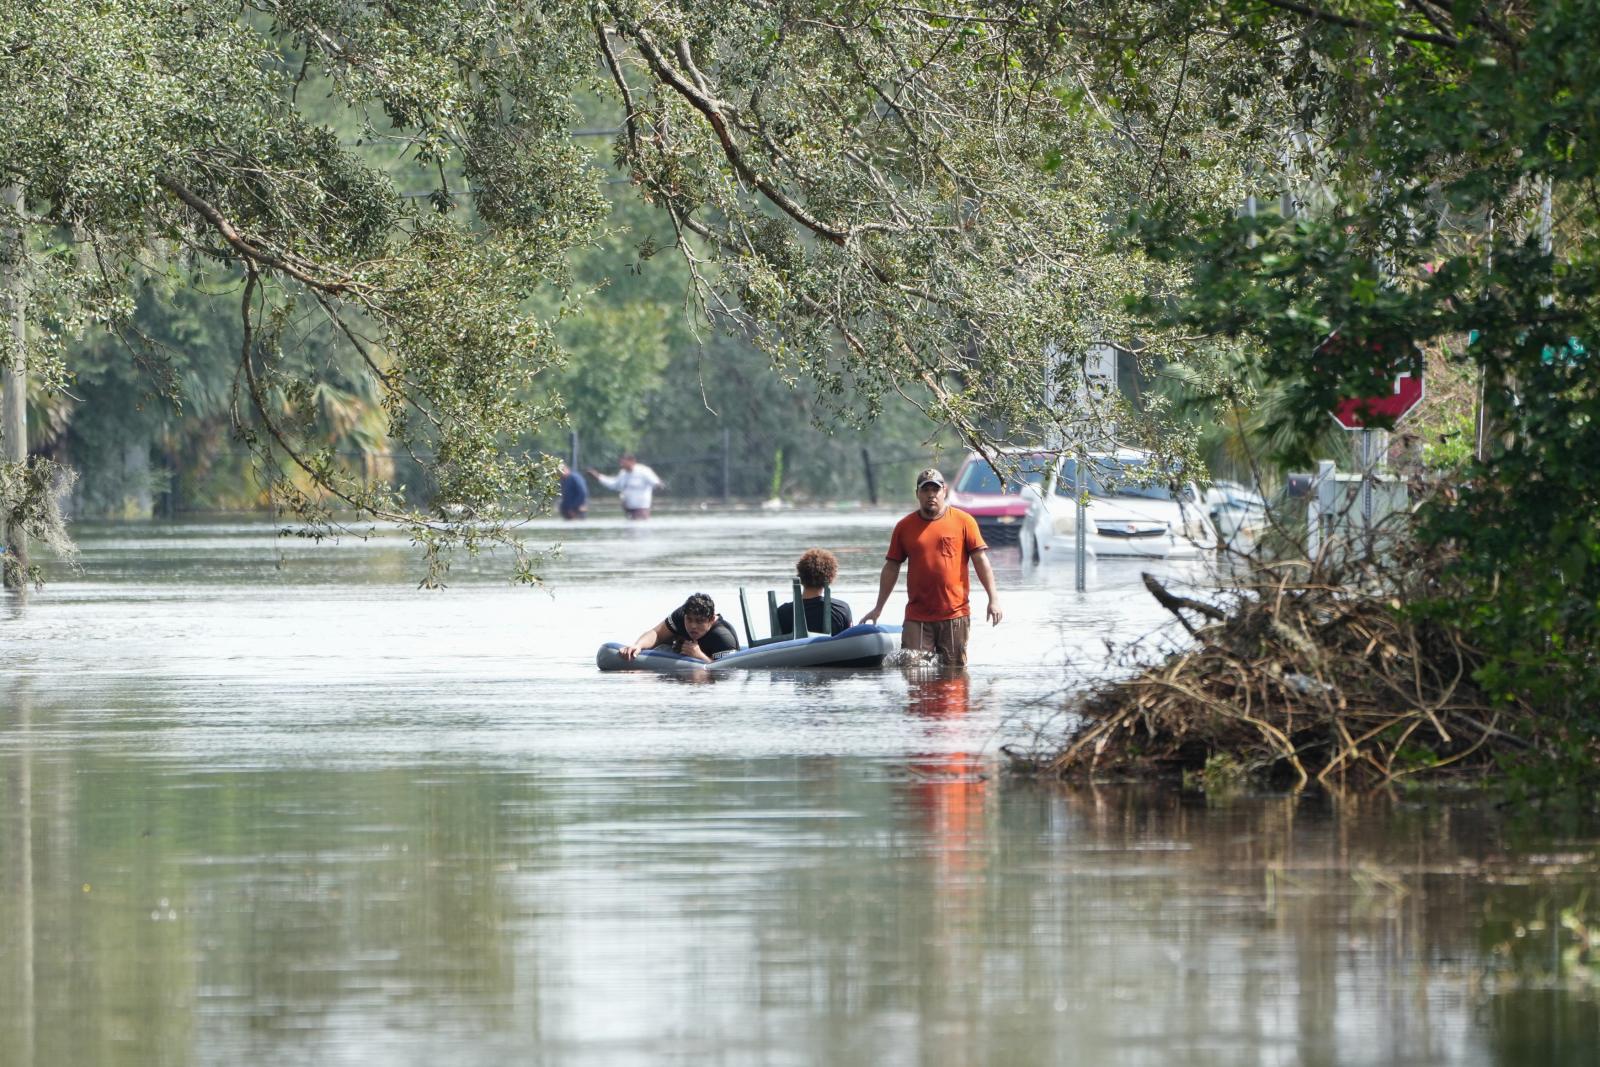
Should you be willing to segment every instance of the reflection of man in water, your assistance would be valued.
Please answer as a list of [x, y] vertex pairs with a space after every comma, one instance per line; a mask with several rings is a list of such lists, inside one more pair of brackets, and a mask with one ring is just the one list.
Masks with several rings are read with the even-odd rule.
[[919, 717], [933, 719], [950, 719], [965, 717], [969, 710], [969, 678], [965, 672], [948, 672], [927, 668], [916, 670], [907, 669], [906, 673], [909, 683], [907, 711]]
[[987, 616], [993, 625], [1001, 621], [1002, 615], [986, 545], [972, 516], [949, 505], [946, 480], [940, 471], [931, 468], [921, 471], [916, 479], [918, 510], [900, 520], [895, 527], [880, 578], [878, 603], [860, 619], [863, 624], [876, 622], [895, 588], [902, 563], [910, 562], [907, 583], [908, 602], [902, 634], [902, 648], [936, 653], [944, 665], [965, 666], [970, 622], [968, 560], [988, 596]]
[[[988, 780], [981, 755], [967, 750], [922, 752], [912, 757], [907, 768], [911, 776], [906, 796], [921, 816], [930, 839], [934, 877], [943, 889], [942, 899], [955, 907], [970, 902], [973, 887], [972, 868], [983, 866]], [[964, 721], [970, 709], [968, 672], [924, 669], [907, 672], [909, 684], [907, 710], [910, 715], [929, 720], [927, 730], [930, 742], [961, 745], [967, 728]]]

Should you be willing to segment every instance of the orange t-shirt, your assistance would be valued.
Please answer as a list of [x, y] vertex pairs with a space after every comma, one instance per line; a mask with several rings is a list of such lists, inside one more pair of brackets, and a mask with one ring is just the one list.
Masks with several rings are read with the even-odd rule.
[[895, 562], [909, 561], [907, 588], [909, 598], [905, 619], [918, 622], [938, 622], [970, 615], [968, 560], [973, 553], [987, 548], [974, 517], [958, 508], [950, 507], [939, 519], [926, 520], [916, 511], [899, 521], [894, 529], [886, 559]]

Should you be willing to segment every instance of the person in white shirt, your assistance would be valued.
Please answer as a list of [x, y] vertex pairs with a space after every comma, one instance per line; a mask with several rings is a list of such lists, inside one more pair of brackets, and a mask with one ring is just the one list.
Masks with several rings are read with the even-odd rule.
[[619, 492], [624, 513], [631, 519], [648, 519], [650, 515], [654, 490], [665, 484], [649, 466], [638, 462], [632, 453], [624, 453], [619, 460], [620, 469], [616, 475], [609, 476], [589, 467], [589, 471], [605, 488]]

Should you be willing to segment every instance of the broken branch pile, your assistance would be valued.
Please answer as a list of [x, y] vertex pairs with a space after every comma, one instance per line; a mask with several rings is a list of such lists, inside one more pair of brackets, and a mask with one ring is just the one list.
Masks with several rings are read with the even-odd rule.
[[1050, 754], [1013, 757], [1033, 772], [1067, 776], [1198, 772], [1212, 756], [1224, 755], [1255, 776], [1303, 786], [1313, 780], [1327, 786], [1373, 788], [1421, 773], [1468, 775], [1488, 769], [1507, 750], [1527, 750], [1536, 743], [1503, 728], [1526, 709], [1489, 699], [1471, 679], [1481, 657], [1451, 629], [1403, 606], [1415, 595], [1437, 595], [1438, 560], [1413, 560], [1381, 567], [1368, 561], [1339, 573], [1306, 565], [1258, 565], [1222, 606], [1176, 595], [1147, 573], [1144, 584], [1193, 636], [1193, 646], [1140, 669], [1134, 676], [1095, 686], [1075, 708], [1081, 725]]

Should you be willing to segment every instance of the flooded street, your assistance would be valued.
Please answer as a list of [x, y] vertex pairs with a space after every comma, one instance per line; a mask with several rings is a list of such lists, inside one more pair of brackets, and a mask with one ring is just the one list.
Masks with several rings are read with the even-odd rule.
[[[1006, 778], [998, 750], [1056, 716], [1065, 688], [1106, 664], [1105, 643], [1155, 633], [1166, 621], [1130, 563], [1097, 567], [1086, 595], [1073, 591], [1071, 566], [1023, 571], [1014, 548], [994, 553], [1006, 622], [974, 625], [970, 669], [737, 673], [709, 680], [596, 671], [593, 655], [603, 640], [629, 640], [700, 590], [737, 626], [739, 585], [763, 620], [766, 589], [785, 595], [796, 556], [812, 544], [833, 548], [842, 564], [834, 592], [860, 614], [871, 607], [893, 512], [663, 516], [646, 523], [532, 524], [533, 542], [567, 539], [542, 591], [508, 587], [505, 559], [456, 566], [443, 593], [415, 590], [419, 568], [402, 538], [309, 545], [252, 522], [81, 527], [82, 570], [0, 610], [0, 1060], [19, 1067], [166, 1064], [1600, 1064], [1600, 836], [1595, 827], [1505, 817], [1480, 800], [1358, 803], [1267, 795], [1209, 805], [1200, 796], [1134, 786], [1070, 789]], [[899, 622], [903, 591], [884, 616]]]

